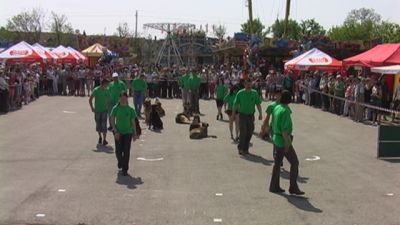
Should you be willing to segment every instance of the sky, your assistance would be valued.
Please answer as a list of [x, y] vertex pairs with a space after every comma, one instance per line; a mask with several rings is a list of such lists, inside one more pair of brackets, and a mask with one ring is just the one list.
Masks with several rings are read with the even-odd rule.
[[[87, 34], [114, 34], [119, 23], [127, 22], [130, 29], [134, 32], [135, 24], [135, 12], [138, 11], [138, 32], [140, 36], [156, 35], [163, 36], [161, 32], [143, 28], [144, 23], [160, 23], [164, 22], [175, 23], [195, 23], [198, 29], [201, 24], [204, 31], [206, 23], [209, 27], [209, 35], [212, 36], [211, 25], [225, 25], [227, 29], [227, 35], [231, 36], [236, 32], [240, 31], [240, 25], [248, 19], [248, 10], [246, 6], [246, 0], [95, 0], [68, 0], [64, 1], [58, 0], [0, 0], [0, 26], [5, 26], [9, 18], [23, 11], [39, 7], [43, 9], [49, 18], [52, 11], [66, 15], [74, 29], [85, 30]], [[313, 18], [328, 30], [332, 26], [342, 24], [347, 14], [353, 9], [364, 8], [372, 8], [386, 20], [400, 24], [400, 0], [292, 0], [290, 17], [298, 21]], [[284, 18], [286, 0], [253, 0], [253, 18], [259, 18], [264, 25], [269, 26], [278, 18]]]

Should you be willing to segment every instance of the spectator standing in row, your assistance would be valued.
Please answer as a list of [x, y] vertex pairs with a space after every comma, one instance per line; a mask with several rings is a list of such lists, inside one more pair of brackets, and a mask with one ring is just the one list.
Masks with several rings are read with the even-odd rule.
[[9, 86], [5, 77], [5, 74], [3, 69], [0, 69], [0, 113], [7, 113], [9, 110]]
[[[334, 90], [334, 95], [335, 97], [344, 98], [345, 96], [345, 85], [342, 79], [341, 75], [338, 75], [335, 83]], [[334, 101], [334, 112], [338, 115], [342, 115], [343, 113], [343, 100], [341, 99], [336, 98], [332, 101]]]

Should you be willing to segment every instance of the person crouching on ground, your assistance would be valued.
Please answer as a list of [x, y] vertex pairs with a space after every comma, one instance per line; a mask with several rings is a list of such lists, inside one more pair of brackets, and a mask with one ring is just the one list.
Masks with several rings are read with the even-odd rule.
[[255, 107], [256, 105], [259, 113], [259, 120], [262, 120], [261, 99], [259, 95], [256, 90], [252, 89], [252, 81], [248, 78], [244, 80], [244, 84], [245, 88], [239, 91], [236, 96], [234, 102], [234, 108], [233, 106], [231, 121], [235, 118], [237, 111], [239, 114], [239, 139], [238, 150], [240, 155], [245, 155], [249, 154], [249, 147], [251, 138], [253, 134], [254, 128], [254, 119]]
[[[98, 143], [99, 144], [107, 145], [108, 143], [106, 140], [107, 128], [108, 106], [109, 105], [111, 100], [111, 96], [109, 91], [107, 87], [108, 87], [109, 81], [105, 79], [101, 81], [101, 86], [96, 87], [92, 92], [92, 93], [89, 99], [89, 104], [93, 113], [95, 114], [96, 130], [97, 131], [99, 136]], [[93, 99], [95, 99], [95, 104], [93, 108], [93, 105]]]
[[280, 170], [283, 157], [286, 157], [290, 164], [290, 182], [289, 193], [296, 195], [305, 195], [299, 188], [297, 183], [299, 162], [294, 148], [292, 143], [293, 137], [292, 135], [293, 127], [291, 116], [292, 112], [288, 105], [291, 101], [291, 93], [286, 90], [282, 92], [280, 100], [280, 104], [275, 107], [273, 111], [272, 122], [272, 129], [274, 133], [272, 138], [276, 152], [276, 156], [274, 160], [274, 165], [270, 184], [269, 191], [275, 193], [281, 193], [286, 191], [281, 188], [279, 183], [280, 177]]
[[136, 119], [136, 113], [134, 109], [128, 105], [128, 95], [126, 92], [122, 92], [119, 99], [119, 103], [113, 107], [111, 114], [111, 121], [112, 130], [114, 134], [115, 141], [116, 155], [118, 163], [118, 168], [122, 170], [122, 175], [127, 177], [128, 173], [131, 144], [131, 141], [135, 141], [137, 139], [136, 126], [135, 117]]

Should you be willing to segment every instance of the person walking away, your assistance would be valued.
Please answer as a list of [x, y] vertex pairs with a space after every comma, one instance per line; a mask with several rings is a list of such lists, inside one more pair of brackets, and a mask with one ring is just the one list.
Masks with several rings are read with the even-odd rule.
[[[229, 118], [229, 128], [232, 141], [233, 140], [237, 142], [239, 141], [239, 118], [237, 113], [233, 119], [232, 111], [233, 107], [235, 98], [237, 93], [237, 87], [236, 85], [232, 86], [229, 92], [224, 98], [224, 109]], [[236, 135], [234, 139], [233, 132], [233, 126], [235, 123], [235, 133]]]
[[293, 129], [293, 125], [291, 117], [292, 112], [288, 105], [290, 104], [291, 100], [291, 94], [287, 91], [283, 91], [281, 95], [280, 104], [275, 107], [273, 111], [272, 122], [273, 132], [274, 132], [272, 140], [273, 140], [274, 148], [276, 151], [276, 156], [274, 160], [274, 165], [270, 184], [269, 191], [275, 193], [281, 193], [286, 191], [280, 187], [280, 170], [282, 161], [284, 156], [289, 162], [290, 164], [290, 182], [289, 193], [295, 195], [304, 195], [305, 193], [300, 190], [297, 183], [298, 173], [299, 161], [292, 142], [293, 138], [292, 133]]
[[251, 138], [253, 134], [254, 128], [254, 115], [256, 106], [259, 113], [259, 120], [262, 120], [261, 99], [259, 95], [256, 90], [252, 89], [252, 82], [249, 78], [244, 81], [245, 88], [239, 91], [236, 96], [234, 102], [234, 106], [232, 110], [232, 114], [231, 121], [235, 118], [237, 111], [239, 114], [239, 139], [238, 150], [240, 155], [245, 155], [249, 154], [249, 146]]
[[122, 176], [128, 176], [130, 154], [131, 148], [131, 141], [135, 141], [137, 139], [136, 126], [135, 117], [136, 119], [136, 113], [134, 109], [128, 105], [128, 94], [125, 92], [120, 93], [119, 103], [114, 106], [111, 113], [111, 119], [112, 129], [114, 134], [116, 151], [116, 156], [118, 163], [118, 169], [122, 169]]
[[9, 85], [6, 80], [5, 74], [3, 69], [0, 69], [0, 113], [8, 113], [9, 111]]
[[133, 80], [131, 86], [132, 84], [133, 96], [134, 96], [133, 101], [134, 107], [137, 114], [138, 118], [141, 118], [141, 111], [145, 96], [147, 96], [148, 95], [147, 90], [147, 84], [145, 80], [145, 76], [143, 73], [140, 77]]
[[[98, 144], [103, 144], [105, 147], [108, 143], [106, 139], [107, 133], [107, 119], [108, 115], [107, 115], [109, 103], [110, 103], [111, 97], [110, 93], [107, 87], [108, 87], [109, 81], [105, 79], [101, 81], [101, 86], [95, 87], [89, 99], [89, 104], [91, 109], [94, 114], [96, 125], [96, 130], [98, 133], [99, 138], [98, 139]], [[93, 98], [95, 101], [94, 108], [93, 106]]]
[[190, 81], [189, 83], [190, 76], [187, 72], [186, 69], [183, 74], [178, 81], [179, 86], [181, 87], [183, 107], [185, 112], [189, 113], [190, 111], [190, 98], [189, 94], [190, 88]]
[[197, 71], [195, 70], [194, 70], [192, 75], [189, 79], [190, 94], [191, 98], [190, 97], [191, 107], [191, 111], [194, 113], [200, 114], [199, 103], [199, 98], [200, 98], [199, 94], [199, 90], [201, 83], [201, 79], [198, 75]]
[[[112, 75], [112, 77], [113, 81], [109, 83], [108, 88], [108, 89], [110, 92], [111, 99], [110, 103], [108, 107], [108, 115], [111, 117], [111, 115], [112, 108], [118, 103], [120, 94], [123, 92], [126, 92], [126, 88], [127, 89], [124, 82], [120, 80], [119, 81], [119, 77], [118, 73], [114, 72]], [[110, 122], [110, 127], [107, 129], [111, 130], [112, 129], [111, 124], [111, 122]], [[109, 118], [110, 121], [112, 120], [110, 119], [112, 118]]]
[[217, 120], [222, 120], [223, 118], [222, 109], [223, 104], [224, 106], [224, 98], [227, 94], [227, 87], [224, 85], [222, 80], [219, 80], [216, 89], [216, 103], [218, 112], [217, 113]]

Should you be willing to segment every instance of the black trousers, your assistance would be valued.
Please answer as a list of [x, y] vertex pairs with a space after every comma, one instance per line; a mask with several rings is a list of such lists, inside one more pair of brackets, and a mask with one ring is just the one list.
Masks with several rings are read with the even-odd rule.
[[0, 90], [0, 112], [7, 113], [9, 110], [9, 95], [8, 90]]
[[295, 191], [299, 190], [298, 183], [297, 185], [298, 171], [299, 162], [297, 156], [297, 155], [292, 145], [291, 147], [290, 147], [288, 152], [286, 153], [284, 152], [284, 148], [279, 147], [275, 145], [274, 144], [274, 149], [276, 153], [274, 160], [274, 164], [270, 185], [270, 189], [271, 191], [276, 190], [280, 188], [280, 170], [282, 162], [284, 157], [289, 161], [290, 165], [290, 184], [289, 191]]
[[167, 95], [168, 85], [167, 81], [161, 81], [159, 82], [160, 88], [160, 97], [163, 98], [167, 98]]
[[116, 157], [118, 162], [118, 168], [122, 169], [124, 171], [128, 171], [129, 167], [130, 150], [131, 146], [132, 138], [132, 134], [121, 134], [119, 140], [115, 140], [116, 153]]
[[248, 153], [250, 141], [252, 137], [254, 130], [254, 115], [251, 115], [239, 114], [239, 132], [240, 130], [239, 137], [239, 142], [238, 147], [239, 153]]

